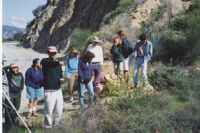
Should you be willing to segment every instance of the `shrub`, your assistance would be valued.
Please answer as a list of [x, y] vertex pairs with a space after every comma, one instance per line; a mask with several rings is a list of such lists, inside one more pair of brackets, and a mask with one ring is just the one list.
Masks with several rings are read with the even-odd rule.
[[18, 41], [22, 42], [21, 41], [23, 40], [24, 34], [23, 32], [18, 32], [20, 33], [15, 33], [13, 39], [13, 40]]
[[156, 21], [157, 21], [162, 18], [166, 10], [164, 7], [161, 6], [157, 8], [152, 14], [153, 19]]
[[36, 18], [38, 15], [44, 7], [44, 5], [41, 5], [39, 6], [35, 9], [32, 11], [33, 14]]
[[72, 46], [76, 48], [77, 49], [82, 52], [85, 48], [87, 46], [86, 42], [88, 37], [92, 34], [90, 30], [88, 29], [82, 29], [79, 28], [75, 29], [72, 36], [71, 41]]

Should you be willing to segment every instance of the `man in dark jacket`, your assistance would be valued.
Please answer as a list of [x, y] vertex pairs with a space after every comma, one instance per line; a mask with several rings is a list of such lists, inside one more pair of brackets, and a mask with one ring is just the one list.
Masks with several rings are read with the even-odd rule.
[[[44, 77], [44, 82], [43, 87], [44, 85], [45, 106], [44, 127], [47, 128], [51, 128], [52, 126], [52, 124], [57, 125], [58, 125], [61, 119], [63, 111], [63, 97], [61, 87], [61, 83], [64, 82], [64, 78], [63, 78], [61, 65], [64, 66], [65, 64], [65, 63], [61, 61], [61, 62], [55, 60], [57, 54], [57, 50], [56, 47], [52, 46], [49, 46], [48, 48], [48, 52], [49, 58], [43, 58], [41, 62], [42, 66], [43, 73]], [[51, 117], [54, 110], [54, 119], [53, 122]]]
[[127, 38], [125, 35], [124, 31], [120, 30], [118, 33], [119, 36], [121, 40], [121, 47], [122, 53], [124, 57], [123, 65], [123, 69], [125, 77], [126, 82], [128, 83], [128, 72], [130, 68], [132, 58], [131, 54], [133, 53], [133, 48], [131, 43]]

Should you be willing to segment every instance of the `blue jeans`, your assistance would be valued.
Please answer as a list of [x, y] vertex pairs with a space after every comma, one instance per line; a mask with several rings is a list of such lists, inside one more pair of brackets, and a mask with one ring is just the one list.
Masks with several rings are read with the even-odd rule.
[[82, 108], [84, 105], [84, 98], [85, 88], [89, 89], [88, 90], [89, 96], [89, 102], [92, 103], [93, 102], [93, 98], [94, 88], [93, 89], [92, 79], [90, 82], [86, 84], [81, 82], [80, 81], [80, 86], [79, 97]]
[[137, 58], [136, 59], [134, 68], [133, 75], [134, 85], [137, 86], [138, 84], [138, 72], [140, 67], [141, 67], [141, 71], [143, 80], [143, 88], [146, 88], [147, 80], [147, 61], [144, 61], [144, 58], [140, 57], [139, 57]]

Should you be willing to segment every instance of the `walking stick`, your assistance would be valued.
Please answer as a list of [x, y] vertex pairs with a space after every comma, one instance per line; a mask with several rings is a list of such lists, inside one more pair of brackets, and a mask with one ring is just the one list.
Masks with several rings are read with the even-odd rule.
[[5, 93], [3, 89], [2, 92], [5, 97], [8, 101], [11, 106], [14, 110], [24, 125], [29, 133], [32, 133], [26, 123], [25, 123], [23, 119], [18, 112], [15, 107]]

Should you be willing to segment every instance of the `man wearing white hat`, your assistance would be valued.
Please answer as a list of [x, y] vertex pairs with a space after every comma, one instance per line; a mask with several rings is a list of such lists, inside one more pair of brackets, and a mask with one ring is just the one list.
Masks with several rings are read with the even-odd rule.
[[89, 45], [90, 46], [86, 49], [89, 51], [93, 53], [94, 53], [95, 57], [93, 58], [92, 63], [93, 70], [95, 74], [95, 78], [94, 82], [98, 76], [99, 76], [101, 72], [104, 59], [103, 56], [103, 52], [102, 47], [97, 44], [101, 42], [98, 37], [94, 37], [93, 40], [93, 44]]
[[[63, 97], [61, 87], [61, 83], [64, 82], [64, 78], [63, 78], [61, 65], [62, 65], [66, 64], [62, 61], [60, 62], [55, 60], [57, 53], [58, 52], [55, 46], [49, 46], [48, 48], [48, 52], [49, 58], [44, 58], [41, 60], [42, 68], [44, 76], [44, 81], [43, 85], [44, 87], [45, 105], [44, 127], [47, 128], [51, 128], [53, 124], [56, 125], [58, 125], [61, 119], [63, 111]], [[54, 112], [54, 117], [53, 122], [51, 117], [53, 112]]]

